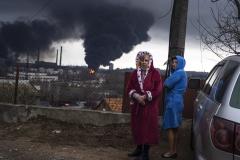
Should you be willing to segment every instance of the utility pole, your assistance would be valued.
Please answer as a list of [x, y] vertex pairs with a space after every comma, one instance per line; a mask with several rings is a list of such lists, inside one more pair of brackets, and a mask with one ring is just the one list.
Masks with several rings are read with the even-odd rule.
[[39, 66], [40, 62], [40, 49], [38, 47], [37, 52], [37, 71], [39, 74], [39, 70], [40, 64]]
[[169, 41], [169, 46], [168, 61], [166, 73], [165, 77], [168, 77], [170, 72], [170, 58], [174, 56], [179, 55], [184, 56], [185, 41], [186, 33], [187, 18], [188, 4], [188, 0], [174, 0], [173, 8], [172, 12], [170, 28]]
[[56, 67], [58, 64], [58, 50], [57, 48], [56, 59]]
[[60, 52], [60, 68], [62, 65], [62, 47], [61, 45]]
[[28, 80], [29, 76], [28, 78], [29, 74], [28, 76], [29, 72], [29, 50], [27, 53], [27, 57], [26, 68], [26, 72], [25, 79]]
[[[187, 19], [188, 4], [188, 0], [174, 0], [173, 8], [171, 18], [170, 30], [169, 39], [169, 50], [168, 55], [167, 66], [165, 74], [165, 80], [170, 74], [170, 67], [171, 57], [178, 55], [183, 56], [184, 56], [185, 42], [186, 33]], [[162, 105], [165, 106], [165, 100], [166, 88], [163, 93], [162, 100]], [[163, 106], [163, 114], [164, 112], [165, 108]]]
[[14, 102], [12, 103], [17, 104], [18, 93], [18, 89], [19, 75], [19, 65], [17, 61], [16, 62], [16, 70], [15, 83], [14, 97]]

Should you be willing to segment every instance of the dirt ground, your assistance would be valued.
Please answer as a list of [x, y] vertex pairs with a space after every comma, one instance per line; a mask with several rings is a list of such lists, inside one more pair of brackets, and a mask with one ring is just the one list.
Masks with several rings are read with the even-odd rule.
[[[60, 122], [58, 121], [41, 118], [37, 118], [24, 123], [19, 123], [9, 124], [0, 122], [0, 160], [132, 160], [127, 157], [127, 153], [133, 149], [134, 147], [132, 140], [131, 133], [129, 125], [114, 125], [99, 127], [88, 125], [79, 125]], [[160, 156], [162, 152], [167, 151], [167, 145], [166, 138], [160, 135], [160, 144], [151, 148], [150, 155], [151, 160], [161, 160]], [[178, 160], [192, 160], [192, 152], [189, 146], [189, 142], [180, 139], [179, 154]], [[179, 135], [189, 137], [188, 133], [187, 135]]]

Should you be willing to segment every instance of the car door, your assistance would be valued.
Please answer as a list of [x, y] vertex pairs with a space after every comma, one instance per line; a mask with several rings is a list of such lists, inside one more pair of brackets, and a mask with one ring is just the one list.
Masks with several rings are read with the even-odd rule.
[[[211, 137], [214, 135], [210, 128], [211, 128], [211, 123], [213, 120], [213, 118], [218, 110], [224, 107], [225, 108], [224, 102], [224, 97], [227, 96], [229, 86], [231, 86], [232, 77], [235, 75], [235, 72], [238, 67], [238, 63], [236, 62], [230, 61], [226, 61], [219, 71], [218, 73], [215, 72], [217, 75], [215, 79], [210, 82], [210, 89], [205, 91], [207, 98], [206, 102], [204, 105], [204, 109], [202, 117], [199, 123], [199, 125], [201, 129], [200, 134], [202, 143], [204, 147], [203, 149], [203, 153], [207, 156], [207, 159], [216, 159], [227, 160], [232, 159], [232, 155], [231, 152], [226, 152], [220, 147], [216, 148], [216, 141], [212, 141]], [[226, 117], [221, 117], [224, 118]], [[224, 144], [223, 142], [222, 145]]]
[[204, 142], [203, 141], [204, 137], [203, 136], [206, 132], [209, 129], [205, 128], [207, 127], [206, 122], [210, 120], [208, 117], [210, 112], [213, 112], [213, 109], [216, 109], [219, 104], [216, 104], [212, 99], [212, 95], [214, 91], [213, 87], [217, 80], [224, 66], [225, 62], [221, 62], [212, 69], [207, 78], [205, 84], [203, 88], [199, 93], [194, 103], [194, 115], [193, 126], [195, 146], [196, 152], [200, 153], [201, 154], [203, 153], [204, 145], [203, 147]]

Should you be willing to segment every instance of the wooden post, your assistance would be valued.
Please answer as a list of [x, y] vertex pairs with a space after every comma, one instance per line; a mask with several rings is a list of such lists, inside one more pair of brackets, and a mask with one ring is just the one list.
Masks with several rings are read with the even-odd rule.
[[18, 91], [18, 87], [19, 75], [19, 66], [17, 62], [16, 65], [16, 72], [15, 85], [14, 99], [14, 104], [17, 104]]
[[166, 73], [165, 77], [168, 77], [170, 72], [170, 61], [169, 59], [174, 56], [179, 55], [184, 56], [185, 41], [186, 33], [187, 18], [188, 4], [188, 0], [174, 0], [173, 9], [171, 19], [170, 29], [169, 42], [168, 65], [167, 63], [167, 66]]

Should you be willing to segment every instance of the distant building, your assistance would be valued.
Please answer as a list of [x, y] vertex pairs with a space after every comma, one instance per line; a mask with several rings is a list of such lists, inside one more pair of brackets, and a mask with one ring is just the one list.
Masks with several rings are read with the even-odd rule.
[[114, 65], [115, 64], [111, 63], [109, 65], [109, 70], [113, 70], [114, 69]]
[[56, 68], [57, 66], [57, 64], [52, 62], [48, 62], [40, 61], [39, 62], [37, 61], [36, 60], [35, 65], [37, 65], [37, 67], [50, 68]]
[[[47, 75], [47, 73], [31, 73], [19, 72], [19, 79], [26, 79], [26, 75], [27, 73], [28, 80], [32, 80], [47, 81], [56, 81], [58, 80], [58, 76]], [[7, 76], [8, 78], [13, 79], [16, 77], [16, 72], [12, 73], [8, 73]]]

